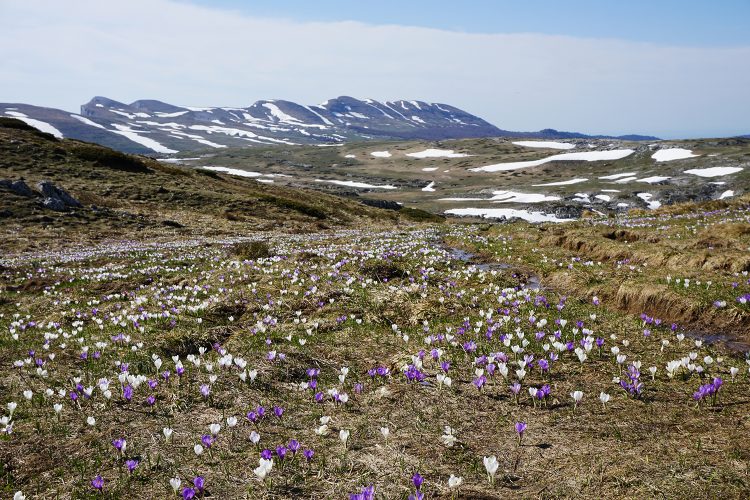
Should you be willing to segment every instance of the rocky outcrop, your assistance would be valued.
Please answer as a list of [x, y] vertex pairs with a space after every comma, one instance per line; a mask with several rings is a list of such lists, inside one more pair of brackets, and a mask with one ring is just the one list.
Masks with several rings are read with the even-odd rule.
[[13, 181], [8, 179], [4, 179], [0, 181], [0, 186], [11, 191], [17, 195], [25, 197], [34, 197], [38, 195], [23, 181], [21, 180]]
[[42, 181], [37, 184], [37, 187], [43, 196], [42, 205], [46, 208], [56, 211], [67, 211], [74, 208], [81, 208], [82, 204], [77, 200], [71, 196], [68, 192], [48, 181]]

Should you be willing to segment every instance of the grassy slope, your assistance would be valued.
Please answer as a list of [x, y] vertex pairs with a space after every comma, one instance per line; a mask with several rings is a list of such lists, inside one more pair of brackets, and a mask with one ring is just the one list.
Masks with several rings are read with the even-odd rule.
[[0, 179], [25, 180], [32, 188], [39, 180], [50, 180], [81, 200], [87, 208], [72, 213], [62, 214], [40, 208], [37, 201], [3, 192], [3, 208], [10, 211], [3, 224], [1, 248], [6, 252], [44, 248], [52, 242], [73, 244], [115, 238], [154, 239], [204, 235], [223, 236], [274, 230], [293, 232], [315, 231], [328, 227], [392, 224], [411, 218], [394, 212], [368, 207], [357, 202], [307, 189], [294, 189], [259, 183], [255, 180], [202, 171], [160, 163], [146, 157], [125, 156], [101, 147], [71, 140], [58, 140], [29, 130], [0, 127]]
[[[668, 193], [674, 194], [697, 189], [713, 181], [730, 181], [724, 186], [713, 186], [718, 194], [730, 188], [743, 193], [750, 184], [750, 168], [726, 178], [705, 178], [683, 173], [687, 169], [717, 166], [744, 166], [750, 157], [750, 141], [738, 139], [709, 139], [659, 142], [662, 147], [679, 147], [693, 150], [700, 157], [667, 162], [654, 162], [647, 144], [605, 140], [577, 141], [577, 149], [564, 151], [513, 146], [512, 139], [496, 138], [441, 141], [437, 142], [415, 141], [371, 143], [354, 143], [339, 147], [294, 147], [250, 148], [239, 150], [210, 150], [199, 160], [185, 161], [190, 165], [218, 165], [261, 172], [283, 173], [292, 177], [276, 180], [291, 185], [340, 192], [354, 190], [313, 182], [317, 179], [355, 180], [376, 185], [391, 184], [400, 188], [395, 191], [374, 190], [361, 196], [391, 200], [438, 213], [450, 208], [473, 207], [514, 207], [514, 205], [476, 201], [468, 202], [447, 202], [438, 200], [445, 197], [472, 197], [489, 198], [493, 190], [510, 190], [525, 193], [539, 193], [567, 197], [583, 192], [589, 194], [599, 208], [604, 210], [602, 202], [593, 199], [596, 194], [608, 194], [612, 199], [612, 205], [624, 201], [634, 208], [647, 206], [634, 195], [640, 192], [652, 193], [655, 199], [663, 200]], [[600, 148], [633, 148], [637, 153], [620, 160], [592, 162], [560, 162], [506, 172], [468, 172], [469, 168], [500, 163], [534, 160], [560, 153], [589, 150], [588, 143]], [[657, 176], [671, 177], [669, 182], [656, 185], [636, 182], [618, 183], [614, 180], [600, 180], [599, 177], [633, 171], [638, 178]], [[405, 153], [421, 151], [427, 148], [442, 148], [473, 155], [465, 158], [433, 158], [421, 159], [406, 157]], [[537, 184], [566, 181], [575, 178], [587, 178], [587, 182], [565, 186], [533, 187]], [[371, 157], [371, 152], [385, 150], [393, 155], [389, 158]], [[420, 191], [431, 181], [436, 181], [435, 192]], [[619, 193], [601, 193], [601, 189], [617, 189]], [[438, 168], [432, 172], [424, 172], [422, 168]]]

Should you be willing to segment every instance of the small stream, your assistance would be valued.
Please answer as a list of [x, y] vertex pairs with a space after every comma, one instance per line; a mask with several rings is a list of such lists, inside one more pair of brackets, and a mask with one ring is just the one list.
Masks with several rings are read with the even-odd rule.
[[[459, 248], [447, 246], [442, 247], [449, 253], [452, 259], [461, 261], [469, 265], [473, 266], [482, 271], [501, 270], [507, 270], [513, 268], [509, 264], [501, 262], [481, 262], [477, 260], [477, 255]], [[524, 289], [539, 290], [542, 288], [540, 278], [535, 275], [529, 275], [526, 279], [526, 283], [521, 285]]]

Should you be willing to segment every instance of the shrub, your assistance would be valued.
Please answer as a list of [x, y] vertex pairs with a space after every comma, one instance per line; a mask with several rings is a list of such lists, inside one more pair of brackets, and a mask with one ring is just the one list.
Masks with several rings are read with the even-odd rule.
[[440, 215], [431, 213], [424, 210], [407, 207], [403, 207], [399, 212], [403, 216], [408, 219], [417, 222], [445, 222], [445, 217]]
[[268, 257], [271, 255], [271, 250], [267, 243], [262, 241], [249, 241], [251, 242], [246, 242], [235, 244], [231, 249], [232, 254], [244, 260], [253, 260]]
[[289, 199], [272, 196], [264, 196], [259, 199], [262, 201], [267, 202], [280, 208], [290, 209], [317, 219], [326, 219], [327, 215], [324, 211], [316, 207], [302, 203], [298, 201]]
[[82, 160], [94, 162], [98, 165], [116, 170], [140, 173], [147, 173], [151, 172], [146, 163], [136, 157], [103, 147], [87, 144], [82, 144], [72, 147], [73, 154]]

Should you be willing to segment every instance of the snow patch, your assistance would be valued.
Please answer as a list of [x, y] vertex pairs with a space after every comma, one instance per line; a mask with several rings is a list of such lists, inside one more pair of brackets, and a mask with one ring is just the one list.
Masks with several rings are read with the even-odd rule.
[[457, 209], [450, 209], [445, 211], [446, 214], [461, 216], [472, 216], [484, 218], [499, 218], [503, 217], [510, 218], [516, 217], [527, 221], [536, 223], [541, 222], [567, 222], [574, 219], [560, 219], [551, 214], [547, 214], [540, 212], [531, 212], [526, 210], [487, 208], [461, 208]]
[[323, 182], [330, 183], [338, 185], [350, 187], [368, 189], [382, 189], [391, 190], [398, 189], [394, 186], [390, 185], [375, 185], [359, 182], [351, 181], [329, 180], [324, 180], [316, 179], [315, 182]]
[[552, 141], [516, 141], [512, 143], [515, 145], [532, 148], [539, 148], [560, 149], [564, 150], [576, 148], [574, 144]]
[[733, 174], [739, 172], [744, 169], [740, 167], [709, 167], [711, 168], [695, 169], [687, 170], [683, 173], [691, 174], [706, 178], [715, 177]]
[[375, 151], [370, 153], [371, 156], [378, 158], [388, 158], [392, 156], [392, 154], [388, 151]]
[[43, 132], [49, 133], [58, 138], [63, 138], [63, 134], [56, 128], [48, 123], [28, 117], [24, 114], [19, 112], [11, 111], [6, 111], [5, 114], [13, 117], [25, 122], [25, 123], [38, 129]]
[[561, 186], [577, 184], [579, 183], [588, 181], [588, 178], [576, 178], [571, 180], [555, 182], [550, 183], [533, 185], [533, 187], [557, 186]]
[[670, 161], [695, 157], [700, 156], [700, 155], [693, 154], [691, 150], [680, 148], [671, 148], [667, 149], [661, 149], [655, 152], [651, 157], [658, 162]]
[[451, 158], [459, 158], [471, 156], [469, 155], [461, 153], [455, 153], [454, 150], [428, 149], [419, 152], [407, 153], [406, 156], [423, 159], [424, 158], [436, 158], [440, 157]]
[[618, 150], [596, 151], [585, 152], [565, 153], [551, 156], [538, 160], [497, 164], [469, 169], [474, 172], [492, 172], [514, 170], [523, 168], [532, 167], [555, 161], [595, 161], [614, 160], [621, 159], [628, 156], [635, 151], [631, 149], [622, 149]]
[[83, 123], [94, 127], [106, 130], [106, 127], [105, 127], [82, 116], [74, 114], [70, 114], [71, 117], [78, 120]]

